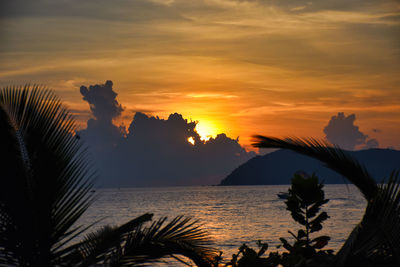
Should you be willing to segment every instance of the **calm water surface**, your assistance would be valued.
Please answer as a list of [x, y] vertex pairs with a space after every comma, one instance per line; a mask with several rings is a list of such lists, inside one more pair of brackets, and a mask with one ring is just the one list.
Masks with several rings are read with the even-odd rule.
[[[119, 225], [144, 213], [149, 212], [154, 214], [154, 219], [165, 216], [171, 219], [179, 214], [193, 217], [201, 222], [214, 240], [217, 248], [221, 249], [225, 257], [230, 258], [231, 253], [236, 253], [239, 246], [244, 242], [256, 248], [255, 240], [260, 240], [268, 242], [270, 248], [275, 251], [275, 246], [279, 244], [279, 237], [290, 237], [287, 231], [299, 229], [299, 225], [293, 222], [283, 200], [278, 199], [276, 194], [281, 191], [287, 191], [289, 185], [281, 185], [277, 186], [233, 186], [219, 187], [215, 186], [199, 187], [140, 188], [102, 189], [97, 190], [98, 199], [89, 209], [81, 219], [81, 223], [86, 224], [105, 218], [98, 226], [105, 224]], [[326, 195], [330, 200], [323, 208], [330, 217], [324, 224], [324, 229], [320, 233], [332, 237], [328, 247], [337, 250], [343, 244], [353, 227], [361, 220], [366, 204], [358, 190], [352, 185], [326, 185], [324, 188]]]

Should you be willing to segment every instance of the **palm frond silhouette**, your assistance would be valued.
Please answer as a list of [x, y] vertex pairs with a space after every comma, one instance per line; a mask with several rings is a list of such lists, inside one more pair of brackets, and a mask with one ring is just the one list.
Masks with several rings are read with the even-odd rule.
[[164, 227], [165, 217], [149, 226], [144, 225], [152, 219], [152, 214], [147, 213], [127, 223], [117, 227], [108, 226], [89, 234], [80, 242], [72, 243], [92, 226], [77, 225], [77, 221], [94, 200], [94, 194], [88, 194], [94, 185], [95, 174], [81, 141], [74, 134], [76, 126], [73, 117], [53, 92], [38, 86], [26, 86], [24, 87], [7, 87], [0, 90], [0, 140], [1, 144], [0, 157], [1, 180], [0, 193], [0, 265], [13, 266], [89, 266], [94, 264], [116, 266], [131, 265], [154, 261], [167, 256], [182, 255], [193, 260], [197, 265], [210, 266], [214, 251], [211, 247], [211, 243], [207, 234], [197, 223], [189, 218], [177, 217]]

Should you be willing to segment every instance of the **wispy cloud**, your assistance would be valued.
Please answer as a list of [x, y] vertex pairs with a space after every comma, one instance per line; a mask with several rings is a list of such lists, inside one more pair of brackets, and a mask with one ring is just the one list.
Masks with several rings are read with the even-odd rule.
[[236, 98], [239, 96], [226, 94], [210, 93], [190, 93], [186, 95], [186, 96], [190, 98], [206, 98], [223, 99], [229, 99]]

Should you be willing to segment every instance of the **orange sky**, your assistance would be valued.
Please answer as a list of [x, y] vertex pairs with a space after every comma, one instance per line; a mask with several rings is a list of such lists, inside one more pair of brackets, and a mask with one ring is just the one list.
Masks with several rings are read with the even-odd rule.
[[339, 112], [357, 115], [356, 123], [362, 132], [379, 141], [381, 147], [393, 147], [400, 149], [400, 4], [396, 1], [282, 1], [188, 0], [82, 1], [17, 0], [1, 4], [0, 37], [0, 85], [38, 83], [53, 88], [74, 112], [82, 124], [87, 119], [89, 109], [79, 93], [79, 86], [102, 83], [112, 80], [120, 102], [126, 109], [118, 123], [124, 122], [127, 126], [136, 110], [164, 118], [174, 111], [214, 129], [212, 133], [224, 132], [233, 139], [240, 135], [240, 143], [249, 146], [251, 134], [282, 136], [303, 136], [324, 137], [323, 129], [331, 117]]

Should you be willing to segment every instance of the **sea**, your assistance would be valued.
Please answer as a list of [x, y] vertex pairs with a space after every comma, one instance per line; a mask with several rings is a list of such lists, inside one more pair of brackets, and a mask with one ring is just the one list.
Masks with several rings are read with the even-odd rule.
[[[214, 247], [222, 251], [225, 260], [229, 260], [232, 254], [237, 252], [239, 247], [244, 243], [257, 249], [256, 241], [268, 242], [269, 248], [267, 254], [271, 251], [276, 251], [280, 242], [279, 238], [284, 237], [292, 241], [289, 231], [295, 232], [302, 227], [291, 219], [290, 213], [286, 208], [284, 200], [278, 198], [277, 194], [282, 191], [287, 191], [290, 185], [266, 185], [264, 186], [214, 186], [180, 187], [126, 188], [118, 188], [96, 189], [96, 195], [97, 199], [80, 219], [79, 224], [87, 225], [100, 220], [93, 228], [100, 227], [107, 224], [112, 225], [120, 225], [132, 219], [145, 213], [154, 213], [153, 221], [165, 216], [170, 220], [179, 215], [189, 216], [198, 221], [209, 234], [214, 243]], [[336, 251], [341, 247], [356, 224], [360, 222], [366, 207], [366, 202], [356, 187], [352, 185], [324, 185], [325, 195], [330, 201], [322, 207], [322, 211], [326, 211], [330, 218], [323, 223], [323, 229], [316, 235], [327, 235], [332, 237], [325, 249], [332, 249]], [[183, 264], [173, 260], [167, 260], [166, 262], [154, 264], [158, 266], [183, 266]]]

